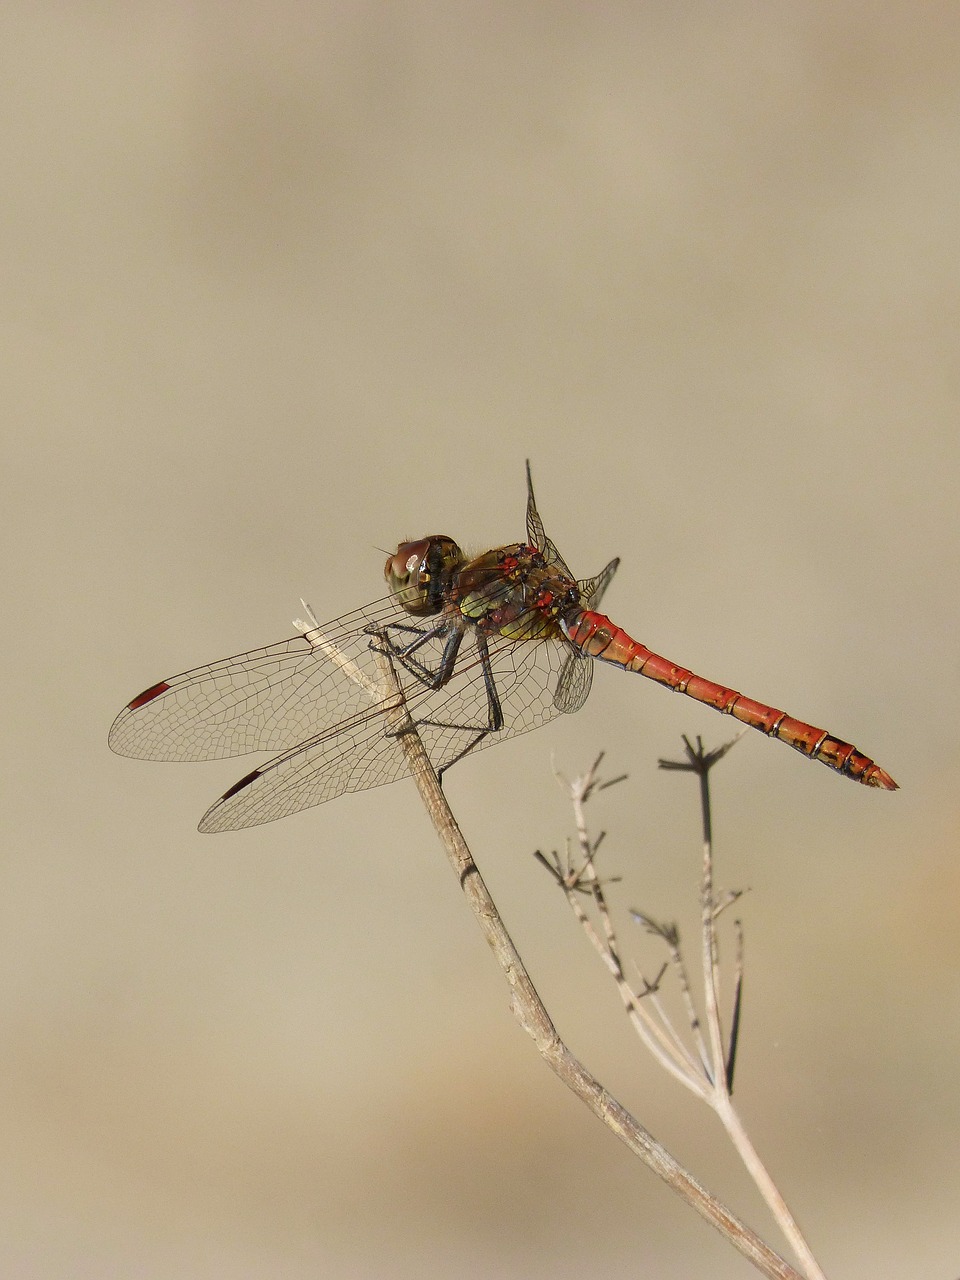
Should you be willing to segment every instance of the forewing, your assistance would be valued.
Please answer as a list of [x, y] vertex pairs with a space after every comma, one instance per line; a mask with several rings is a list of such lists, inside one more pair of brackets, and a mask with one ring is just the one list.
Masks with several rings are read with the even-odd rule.
[[216, 759], [263, 751], [282, 751], [299, 745], [325, 729], [368, 711], [372, 697], [315, 641], [318, 634], [347, 658], [371, 670], [368, 627], [372, 624], [388, 627], [411, 621], [393, 597], [323, 625], [309, 637], [301, 635], [229, 658], [225, 658], [159, 682], [130, 702], [113, 722], [107, 742], [117, 754], [145, 759], [188, 761]]
[[572, 579], [572, 575], [556, 546], [546, 534], [542, 520], [537, 509], [532, 482], [529, 459], [526, 464], [526, 472], [528, 495], [526, 515], [527, 536], [530, 543], [542, 553], [547, 563], [555, 567], [567, 577]]

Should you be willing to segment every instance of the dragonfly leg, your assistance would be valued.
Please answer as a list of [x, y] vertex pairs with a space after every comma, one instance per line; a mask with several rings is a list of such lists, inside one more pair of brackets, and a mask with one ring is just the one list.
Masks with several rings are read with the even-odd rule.
[[[443, 635], [448, 624], [443, 624], [426, 630], [413, 626], [392, 628], [416, 632], [416, 638], [406, 645], [399, 645], [382, 632], [374, 632], [379, 649], [429, 689], [440, 689], [452, 678], [466, 630], [458, 627], [449, 632], [439, 664], [433, 670], [415, 657], [416, 651], [429, 641]], [[487, 704], [487, 723], [473, 725], [433, 719], [416, 719], [408, 727], [390, 732], [389, 736], [397, 737], [423, 727], [429, 727], [464, 732], [473, 732], [473, 736], [457, 754], [438, 769], [438, 778], [477, 747], [488, 735], [503, 728], [505, 720], [490, 662], [487, 640], [481, 631], [473, 630], [481, 667]]]
[[[425, 630], [415, 626], [396, 625], [389, 630], [415, 632], [415, 638], [407, 644], [398, 644], [384, 632], [375, 632], [375, 641], [371, 642], [372, 646], [399, 664], [420, 683], [429, 689], [438, 689], [448, 682], [452, 674], [464, 634], [463, 630], [458, 628], [448, 632], [448, 624], [444, 623]], [[435, 669], [417, 659], [416, 653], [424, 644], [447, 635], [442, 655]]]
[[482, 632], [476, 630], [475, 635], [487, 700], [488, 719], [486, 725], [473, 726], [430, 720], [417, 721], [417, 725], [427, 725], [443, 729], [467, 730], [473, 727], [475, 731], [470, 741], [454, 756], [437, 770], [438, 780], [442, 783], [443, 775], [455, 764], [464, 758], [482, 742], [489, 734], [497, 732], [503, 728], [505, 720], [490, 662], [489, 653], [486, 639]]

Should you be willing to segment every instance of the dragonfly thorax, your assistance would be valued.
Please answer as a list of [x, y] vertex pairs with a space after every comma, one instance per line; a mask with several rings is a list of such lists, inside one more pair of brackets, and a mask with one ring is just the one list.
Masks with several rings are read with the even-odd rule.
[[539, 549], [529, 544], [513, 544], [489, 551], [468, 562], [457, 574], [455, 602], [461, 614], [488, 634], [497, 634], [513, 640], [533, 640], [560, 636], [559, 620], [581, 606], [581, 598], [577, 583], [547, 559]]
[[465, 562], [463, 551], [452, 539], [444, 535], [436, 535], [423, 539], [400, 543], [396, 552], [387, 558], [384, 570], [384, 576], [391, 590], [405, 610], [413, 616], [430, 616], [441, 612], [457, 574]]

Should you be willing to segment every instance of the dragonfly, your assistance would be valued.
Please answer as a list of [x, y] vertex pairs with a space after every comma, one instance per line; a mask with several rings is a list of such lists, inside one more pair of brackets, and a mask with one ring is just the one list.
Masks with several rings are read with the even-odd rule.
[[[321, 626], [312, 615], [296, 636], [156, 682], [129, 702], [111, 726], [108, 745], [120, 755], [152, 760], [201, 761], [265, 752], [279, 753], [234, 784], [200, 819], [201, 833], [234, 830], [272, 821], [349, 793], [395, 781], [408, 771], [399, 743], [396, 714], [401, 708], [440, 775], [472, 752], [542, 726], [561, 714], [578, 712], [589, 695], [596, 660], [643, 675], [788, 745], [846, 777], [880, 790], [898, 789], [891, 776], [849, 742], [667, 660], [634, 639], [596, 610], [620, 562], [615, 558], [593, 577], [576, 580], [542, 525], [527, 462], [526, 542], [497, 547], [471, 558], [446, 534], [403, 542], [386, 560], [384, 574], [389, 590], [384, 598]], [[386, 691], [382, 664], [386, 658], [397, 681]]]

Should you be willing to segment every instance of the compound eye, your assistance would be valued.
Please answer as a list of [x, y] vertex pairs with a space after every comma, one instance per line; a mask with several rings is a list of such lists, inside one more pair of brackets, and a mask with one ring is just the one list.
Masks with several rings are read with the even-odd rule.
[[389, 587], [405, 610], [415, 616], [429, 616], [440, 612], [443, 608], [445, 595], [464, 560], [461, 550], [449, 537], [437, 535], [432, 537], [412, 542], [401, 543], [395, 553], [387, 558], [384, 574]]
[[416, 542], [401, 543], [396, 552], [387, 558], [384, 569], [384, 576], [391, 589], [395, 591], [414, 585], [416, 581], [426, 569], [425, 563], [430, 544], [428, 539], [423, 539]]

